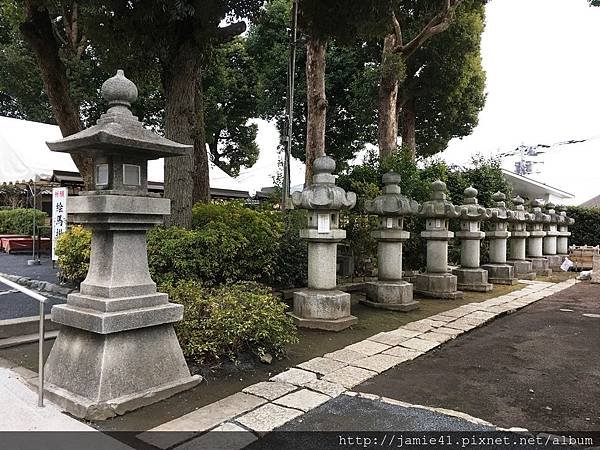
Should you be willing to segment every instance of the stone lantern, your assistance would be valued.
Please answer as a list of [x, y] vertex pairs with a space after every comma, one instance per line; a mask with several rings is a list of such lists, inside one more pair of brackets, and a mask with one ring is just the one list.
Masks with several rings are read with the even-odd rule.
[[558, 227], [559, 235], [557, 238], [557, 254], [563, 256], [563, 257], [568, 255], [568, 239], [571, 234], [568, 229], [569, 225], [573, 225], [576, 221], [572, 218], [567, 217], [566, 208], [563, 206], [559, 208], [559, 214], [564, 219], [560, 222]]
[[489, 291], [493, 289], [493, 285], [488, 282], [488, 272], [480, 267], [480, 254], [481, 240], [485, 237], [485, 233], [481, 231], [480, 225], [482, 220], [488, 217], [486, 208], [479, 205], [476, 197], [479, 192], [471, 186], [465, 189], [463, 205], [456, 207], [460, 212], [460, 231], [456, 232], [455, 236], [461, 240], [461, 263], [460, 268], [455, 269], [451, 272], [457, 276], [457, 288], [461, 290], [485, 292]]
[[347, 236], [345, 230], [339, 229], [339, 216], [341, 208], [354, 208], [357, 196], [352, 192], [347, 193], [340, 187], [335, 185], [335, 176], [331, 174], [335, 168], [335, 162], [330, 156], [323, 156], [315, 159], [313, 167], [314, 173], [312, 184], [300, 192], [293, 192], [292, 199], [294, 206], [308, 210], [308, 228], [300, 231], [300, 237], [308, 241], [308, 288], [294, 293], [294, 304], [293, 311], [290, 315], [299, 327], [312, 328], [334, 331], [339, 331], [356, 323], [358, 319], [350, 314], [351, 302], [351, 294], [336, 290], [337, 244]]
[[399, 184], [401, 179], [399, 175], [393, 172], [387, 172], [382, 178], [384, 183], [383, 194], [373, 200], [365, 202], [367, 213], [379, 215], [379, 228], [371, 234], [378, 242], [378, 281], [366, 283], [366, 289], [367, 299], [360, 301], [369, 306], [378, 308], [402, 311], [409, 311], [419, 307], [419, 302], [413, 300], [413, 285], [402, 280], [402, 252], [403, 242], [410, 237], [410, 233], [403, 230], [404, 216], [418, 213], [419, 203], [402, 195]]
[[488, 271], [488, 275], [490, 283], [512, 285], [518, 283], [514, 276], [514, 271], [512, 266], [507, 264], [507, 241], [511, 234], [508, 230], [508, 221], [513, 213], [506, 208], [506, 195], [501, 192], [496, 192], [492, 197], [495, 202], [495, 207], [491, 209], [491, 216], [489, 220], [490, 225], [490, 230], [484, 233], [489, 240], [489, 262], [481, 267]]
[[532, 263], [532, 270], [536, 272], [537, 275], [544, 276], [549, 276], [552, 272], [549, 266], [548, 260], [543, 255], [543, 237], [547, 234], [543, 229], [544, 224], [550, 221], [550, 217], [542, 212], [540, 201], [534, 199], [531, 203], [530, 222], [530, 227], [529, 231], [530, 235], [527, 240], [527, 257]]
[[110, 107], [94, 126], [60, 140], [47, 144], [51, 150], [90, 157], [94, 166], [94, 189], [69, 200], [69, 218], [92, 230], [92, 244], [89, 271], [78, 293], [68, 294], [67, 303], [52, 307], [52, 320], [63, 325], [46, 362], [46, 391], [52, 400], [74, 416], [94, 420], [102, 420], [164, 399], [198, 384], [201, 377], [191, 376], [172, 325], [183, 318], [183, 306], [169, 302], [167, 294], [159, 293], [149, 274], [146, 243], [146, 230], [163, 223], [163, 217], [170, 213], [170, 200], [147, 194], [147, 160], [188, 154], [192, 147], [168, 140], [144, 128], [130, 110], [130, 106], [137, 98], [137, 87], [119, 71], [102, 85], [102, 94]]
[[534, 280], [537, 274], [532, 270], [532, 262], [526, 259], [526, 240], [530, 233], [526, 230], [527, 223], [530, 219], [530, 215], [525, 211], [523, 198], [517, 196], [512, 200], [515, 207], [508, 219], [510, 224], [510, 231], [511, 235], [509, 241], [509, 260], [506, 262], [513, 267], [515, 277], [521, 279]]
[[454, 237], [454, 233], [449, 230], [449, 219], [459, 217], [461, 211], [446, 199], [446, 184], [438, 179], [431, 184], [432, 190], [431, 199], [423, 203], [419, 211], [420, 215], [426, 219], [426, 230], [420, 234], [427, 242], [427, 268], [425, 273], [416, 275], [415, 291], [425, 296], [437, 298], [450, 299], [462, 298], [463, 292], [457, 290], [457, 277], [448, 272], [448, 241]]
[[543, 238], [543, 256], [548, 259], [549, 267], [553, 270], [559, 269], [563, 261], [563, 256], [557, 255], [557, 239], [560, 234], [558, 230], [559, 223], [564, 220], [562, 216], [555, 211], [555, 206], [552, 202], [545, 205], [545, 212], [550, 218], [549, 222], [545, 223], [544, 228], [546, 234]]

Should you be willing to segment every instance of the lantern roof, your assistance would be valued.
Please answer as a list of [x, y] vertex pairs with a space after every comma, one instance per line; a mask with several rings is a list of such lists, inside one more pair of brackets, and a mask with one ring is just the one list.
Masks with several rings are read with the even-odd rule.
[[165, 157], [181, 156], [189, 154], [193, 146], [178, 143], [165, 138], [143, 127], [142, 123], [132, 113], [130, 109], [132, 103], [136, 101], [138, 94], [137, 86], [124, 76], [123, 70], [118, 70], [117, 74], [104, 82], [101, 90], [103, 98], [108, 102], [109, 108], [107, 112], [101, 116], [96, 125], [56, 141], [46, 142], [51, 151], [83, 154], [87, 156], [92, 156], [96, 154], [112, 154], [129, 155], [139, 158], [150, 160]]
[[415, 214], [419, 211], [419, 204], [415, 201], [401, 194], [401, 190], [399, 184], [401, 180], [400, 175], [394, 172], [389, 172], [383, 175], [382, 180], [384, 184], [383, 194], [372, 200], [365, 201], [365, 208], [369, 213], [387, 216], [401, 216]]

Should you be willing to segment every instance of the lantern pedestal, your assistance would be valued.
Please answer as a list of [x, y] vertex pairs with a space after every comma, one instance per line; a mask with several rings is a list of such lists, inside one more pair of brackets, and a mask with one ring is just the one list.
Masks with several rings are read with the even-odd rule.
[[517, 279], [532, 280], [536, 280], [536, 274], [533, 270], [531, 261], [527, 260], [508, 260], [507, 264], [512, 266], [514, 275]]
[[90, 267], [87, 277], [80, 287], [80, 292], [69, 295], [65, 304], [52, 307], [52, 321], [63, 325], [46, 363], [46, 389], [50, 399], [74, 416], [90, 420], [103, 420], [159, 401], [200, 383], [200, 376], [191, 376], [172, 325], [183, 317], [183, 305], [169, 303], [167, 294], [158, 293], [149, 273], [147, 261], [146, 230], [162, 222], [163, 215], [169, 213], [170, 203], [169, 199], [132, 196], [104, 195], [83, 195], [70, 200], [69, 208], [72, 219], [93, 229]]
[[512, 266], [506, 263], [500, 264], [489, 263], [482, 265], [482, 269], [486, 270], [488, 274], [488, 280], [494, 284], [513, 285], [517, 283], [517, 280], [514, 276], [514, 270]]
[[421, 295], [428, 297], [444, 299], [459, 299], [463, 297], [464, 293], [461, 291], [457, 291], [457, 277], [449, 273], [440, 274], [434, 273], [427, 273], [423, 274], [418, 274], [416, 278], [415, 289]]
[[369, 282], [365, 284], [367, 298], [359, 300], [361, 303], [371, 307], [404, 312], [411, 311], [420, 307], [419, 302], [413, 299], [413, 284], [403, 281], [379, 281], [375, 282]]
[[341, 331], [357, 323], [358, 319], [351, 315], [351, 294], [336, 290], [327, 290], [306, 289], [294, 292], [294, 303], [293, 312], [288, 313], [298, 327], [317, 329], [328, 331]]
[[488, 273], [486, 270], [479, 268], [459, 268], [452, 271], [453, 275], [457, 276], [457, 288], [460, 290], [483, 292], [488, 292], [493, 289], [493, 285], [488, 282]]
[[552, 269], [550, 269], [548, 259], [541, 257], [535, 258], [537, 257], [528, 257], [532, 264], [532, 269], [537, 275], [542, 276], [550, 276], [552, 273]]

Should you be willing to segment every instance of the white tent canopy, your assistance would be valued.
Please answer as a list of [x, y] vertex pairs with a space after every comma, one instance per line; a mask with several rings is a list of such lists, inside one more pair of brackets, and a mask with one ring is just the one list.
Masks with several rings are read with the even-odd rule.
[[[51, 152], [45, 142], [61, 139], [62, 135], [58, 126], [4, 117], [0, 117], [0, 184], [45, 180], [49, 180], [55, 170], [77, 172], [77, 168], [68, 154]], [[209, 163], [210, 188], [252, 192], [252, 188], [228, 175], [214, 164]], [[164, 182], [164, 160], [149, 161], [148, 172], [148, 181], [159, 182]]]

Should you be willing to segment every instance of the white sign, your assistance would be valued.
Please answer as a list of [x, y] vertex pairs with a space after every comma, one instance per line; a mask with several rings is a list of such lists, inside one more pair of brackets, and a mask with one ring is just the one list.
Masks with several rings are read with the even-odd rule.
[[318, 214], [318, 233], [329, 233], [330, 231], [330, 225], [329, 214]]
[[62, 187], [60, 188], [53, 188], [52, 193], [52, 260], [55, 261], [58, 259], [55, 252], [56, 242], [59, 237], [67, 230], [67, 201], [68, 193], [67, 188]]
[[469, 231], [474, 232], [478, 231], [478, 223], [476, 222], [469, 222]]
[[393, 219], [391, 218], [386, 218], [386, 228], [390, 229], [393, 228]]

